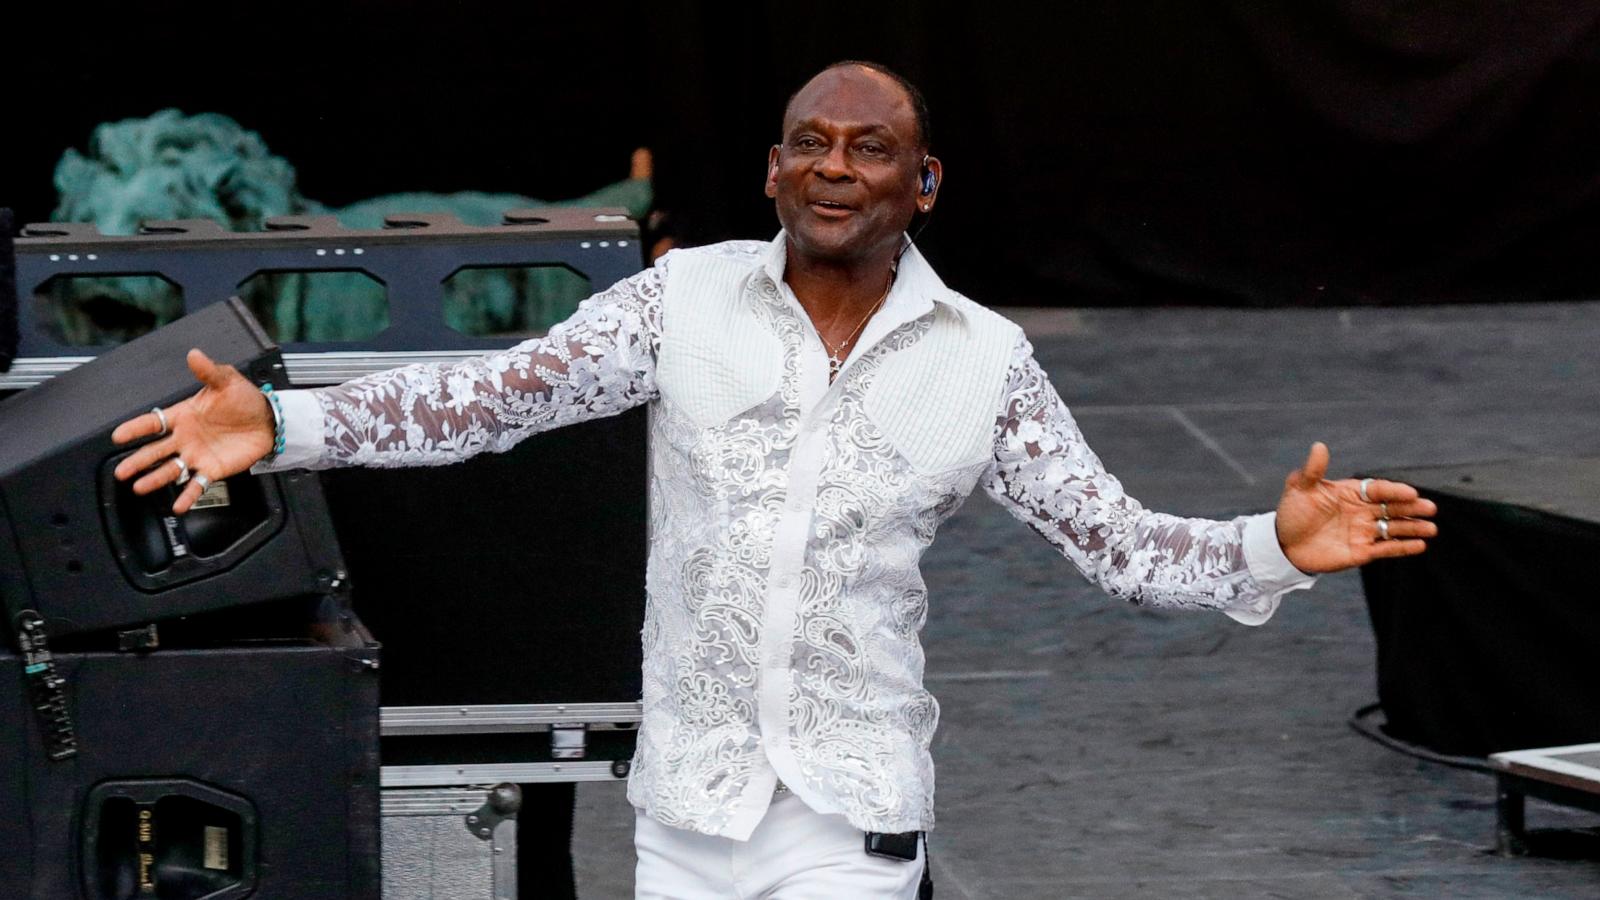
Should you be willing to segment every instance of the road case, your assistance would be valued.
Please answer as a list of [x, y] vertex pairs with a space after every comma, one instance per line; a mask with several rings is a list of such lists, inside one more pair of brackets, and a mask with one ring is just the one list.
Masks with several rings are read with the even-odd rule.
[[497, 785], [415, 788], [384, 788], [381, 794], [383, 877], [383, 900], [517, 900], [517, 814], [521, 804], [521, 790], [514, 784], [502, 783]]

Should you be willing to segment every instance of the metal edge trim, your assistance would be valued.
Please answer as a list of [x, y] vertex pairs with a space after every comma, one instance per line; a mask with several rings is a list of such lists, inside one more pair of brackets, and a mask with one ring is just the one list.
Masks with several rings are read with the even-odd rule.
[[491, 841], [491, 860], [493, 889], [496, 900], [517, 900], [519, 876], [517, 862], [518, 823], [514, 817], [501, 822], [493, 830]]
[[633, 730], [624, 726], [642, 722], [642, 704], [637, 702], [618, 703], [521, 704], [446, 706], [393, 706], [380, 708], [380, 734], [389, 736], [543, 731], [556, 724], [583, 723], [595, 730]]
[[1541, 759], [1550, 756], [1558, 756], [1600, 751], [1600, 742], [1537, 748], [1497, 752], [1489, 756], [1490, 761], [1501, 760], [1525, 762]]
[[9, 371], [0, 373], [0, 389], [7, 390], [33, 387], [43, 383], [51, 378], [64, 373], [95, 358], [91, 356], [82, 357], [56, 357], [22, 358], [15, 359]]
[[[539, 215], [545, 222], [473, 226], [439, 214], [394, 214], [391, 218], [424, 223], [419, 227], [396, 226], [377, 229], [346, 229], [336, 223], [259, 231], [230, 231], [213, 220], [197, 219], [145, 222], [153, 231], [129, 235], [107, 235], [84, 223], [25, 223], [13, 241], [17, 255], [37, 255], [53, 253], [205, 249], [261, 245], [271, 248], [290, 248], [340, 243], [373, 246], [442, 243], [566, 243], [592, 239], [638, 240], [640, 226], [619, 207], [585, 207], [510, 209], [506, 214]], [[319, 217], [291, 216], [272, 219], [314, 219]]]
[[[305, 386], [336, 384], [355, 378], [411, 364], [453, 363], [494, 352], [499, 348], [420, 351], [363, 351], [297, 352], [282, 354], [292, 385]], [[15, 359], [10, 370], [0, 374], [0, 390], [22, 389], [36, 386], [92, 360], [94, 356], [28, 357]]]
[[597, 760], [591, 761], [526, 763], [504, 763], [421, 766], [381, 766], [380, 771], [380, 787], [385, 788], [478, 784], [493, 784], [501, 782], [524, 783], [543, 783], [621, 780], [614, 774], [612, 761]]
[[296, 387], [340, 384], [351, 379], [414, 364], [451, 364], [497, 351], [490, 348], [476, 349], [421, 351], [343, 351], [319, 353], [309, 352], [284, 353], [285, 365], [291, 384]]
[[490, 787], [468, 787], [400, 789], [387, 789], [380, 791], [380, 807], [383, 817], [470, 814], [483, 806], [487, 801]]
[[1553, 757], [1542, 752], [1532, 753], [1524, 751], [1496, 754], [1491, 757], [1491, 763], [1498, 770], [1536, 778], [1554, 773], [1577, 779], [1591, 786], [1600, 780], [1600, 768]]

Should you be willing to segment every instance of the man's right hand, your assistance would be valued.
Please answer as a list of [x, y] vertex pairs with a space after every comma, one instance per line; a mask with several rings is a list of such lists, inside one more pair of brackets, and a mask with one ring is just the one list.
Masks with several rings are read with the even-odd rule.
[[[193, 397], [163, 409], [169, 433], [138, 449], [116, 467], [114, 475], [121, 481], [140, 476], [133, 484], [134, 492], [143, 496], [177, 480], [184, 470], [176, 461], [182, 459], [191, 477], [173, 505], [174, 514], [185, 514], [204, 490], [204, 484], [193, 475], [204, 475], [203, 481], [214, 482], [242, 472], [267, 455], [274, 445], [275, 425], [270, 403], [260, 390], [231, 366], [216, 364], [199, 349], [191, 349], [186, 357], [188, 366], [203, 387]], [[115, 443], [123, 444], [163, 433], [160, 418], [152, 411], [121, 423], [111, 435]]]

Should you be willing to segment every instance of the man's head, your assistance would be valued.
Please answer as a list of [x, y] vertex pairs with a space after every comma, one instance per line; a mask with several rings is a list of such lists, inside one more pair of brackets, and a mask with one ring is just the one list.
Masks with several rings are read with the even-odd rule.
[[941, 162], [928, 155], [929, 128], [926, 106], [916, 89], [899, 76], [877, 64], [852, 61], [834, 64], [813, 77], [791, 97], [784, 115], [781, 142], [770, 150], [766, 194], [775, 199], [778, 216], [788, 234], [792, 249], [804, 257], [824, 263], [862, 262], [897, 251], [900, 238], [916, 213], [931, 210], [942, 174]]

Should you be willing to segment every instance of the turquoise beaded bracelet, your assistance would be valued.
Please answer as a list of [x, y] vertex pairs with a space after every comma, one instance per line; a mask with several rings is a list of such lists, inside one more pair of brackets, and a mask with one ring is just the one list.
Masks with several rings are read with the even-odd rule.
[[285, 449], [286, 437], [284, 419], [280, 398], [274, 391], [271, 383], [265, 383], [260, 386], [260, 390], [267, 399], [271, 408], [274, 420], [274, 441], [272, 450], [264, 459], [269, 462], [277, 458]]

